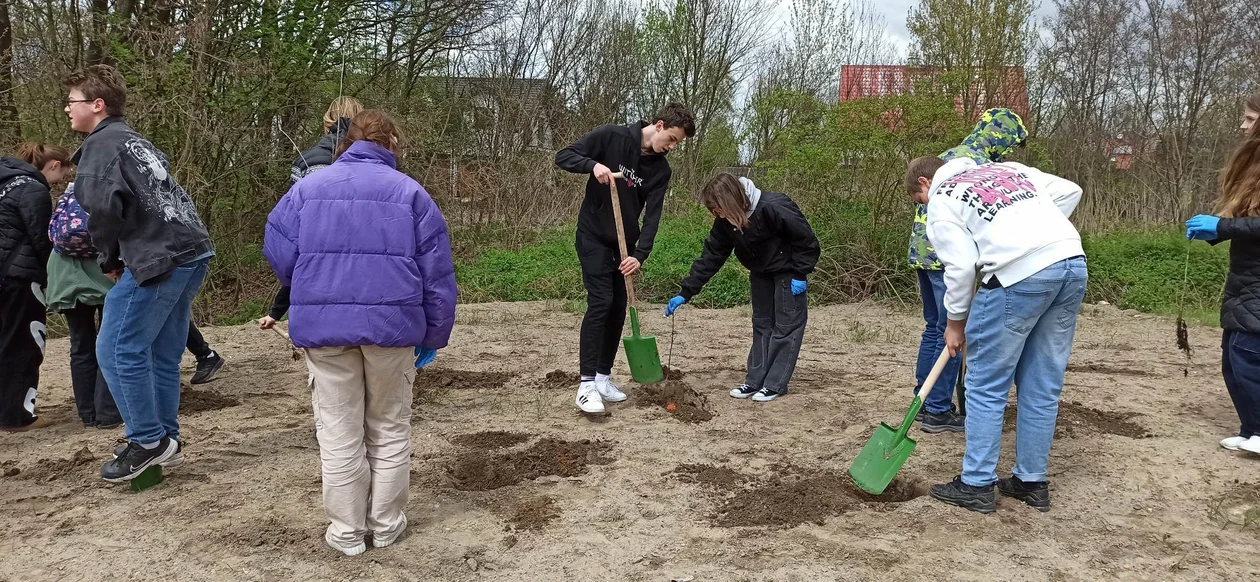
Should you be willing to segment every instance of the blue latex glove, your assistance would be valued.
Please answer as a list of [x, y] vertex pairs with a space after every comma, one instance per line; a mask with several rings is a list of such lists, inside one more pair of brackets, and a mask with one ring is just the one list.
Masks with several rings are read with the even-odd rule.
[[415, 366], [418, 369], [422, 368], [432, 362], [436, 358], [437, 350], [420, 347], [415, 347], [415, 353], [416, 357]]
[[1187, 240], [1214, 240], [1218, 238], [1217, 231], [1220, 220], [1220, 218], [1213, 215], [1197, 215], [1186, 221], [1187, 232], [1186, 233]]
[[686, 299], [680, 295], [670, 300], [665, 310], [665, 316], [669, 317], [682, 305], [686, 303]]
[[807, 282], [793, 279], [791, 282], [791, 292], [793, 296], [799, 295], [805, 291], [807, 287]]

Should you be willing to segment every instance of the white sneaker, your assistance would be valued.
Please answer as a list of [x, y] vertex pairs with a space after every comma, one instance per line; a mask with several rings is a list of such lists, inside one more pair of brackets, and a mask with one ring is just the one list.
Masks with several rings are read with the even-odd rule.
[[1232, 436], [1234, 437], [1229, 437], [1220, 441], [1220, 446], [1228, 450], [1234, 451], [1239, 450], [1242, 444], [1249, 439], [1239, 436]]
[[366, 542], [362, 542], [350, 548], [346, 548], [334, 543], [326, 532], [325, 539], [327, 545], [347, 556], [356, 556], [366, 552]]
[[1239, 449], [1249, 452], [1260, 454], [1260, 436], [1253, 436], [1248, 439], [1239, 445]]
[[755, 402], [769, 402], [779, 398], [782, 394], [775, 392], [763, 387], [760, 391], [753, 395], [751, 399]]
[[609, 379], [603, 382], [596, 380], [595, 386], [603, 401], [616, 403], [625, 401], [628, 398], [626, 394], [619, 390], [619, 387]]
[[403, 515], [401, 525], [392, 534], [380, 535], [374, 533], [372, 545], [376, 548], [384, 548], [389, 546], [398, 540], [407, 527], [406, 515]]
[[742, 384], [730, 391], [730, 396], [739, 399], [745, 399], [761, 391], [757, 388], [752, 387], [746, 384]]
[[605, 412], [605, 408], [599, 391], [596, 386], [594, 381], [581, 382], [575, 401], [577, 406], [582, 412], [590, 414], [601, 414]]

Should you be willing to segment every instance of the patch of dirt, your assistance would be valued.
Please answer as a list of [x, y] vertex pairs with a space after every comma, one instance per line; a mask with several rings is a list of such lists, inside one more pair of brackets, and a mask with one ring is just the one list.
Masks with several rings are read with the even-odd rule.
[[90, 464], [97, 459], [86, 446], [76, 451], [70, 459], [41, 459], [32, 467], [20, 472], [8, 474], [17, 467], [6, 469], [6, 476], [15, 476], [22, 479], [46, 482], [54, 481], [78, 471], [85, 470], [80, 468]]
[[680, 464], [671, 473], [679, 482], [696, 484], [712, 488], [727, 488], [743, 484], [751, 480], [751, 477], [727, 467], [721, 467], [705, 464]]
[[1235, 481], [1236, 484], [1209, 502], [1209, 519], [1223, 527], [1236, 526], [1241, 528], [1260, 531], [1260, 485]]
[[543, 528], [550, 522], [560, 516], [560, 511], [553, 498], [548, 496], [525, 498], [516, 504], [513, 515], [508, 519], [508, 523], [516, 530], [539, 530]]
[[683, 379], [686, 374], [682, 370], [672, 369], [668, 366], [663, 365], [662, 367], [664, 374], [664, 379], [667, 381], [678, 381]]
[[309, 543], [313, 533], [294, 527], [276, 517], [267, 517], [261, 520], [249, 521], [234, 525], [228, 530], [220, 534], [220, 539], [232, 545], [255, 547], [267, 546], [274, 547], [286, 547], [296, 545], [305, 545]]
[[509, 447], [528, 441], [536, 435], [504, 431], [485, 431], [481, 432], [459, 435], [449, 440], [457, 445], [480, 450], [490, 450]]
[[641, 386], [639, 396], [636, 400], [639, 407], [658, 406], [666, 409], [673, 417], [682, 422], [694, 424], [711, 420], [714, 415], [709, 409], [707, 398], [680, 380], [667, 380], [659, 383]]
[[588, 465], [600, 465], [609, 463], [613, 460], [603, 455], [612, 447], [609, 443], [588, 440], [566, 441], [548, 437], [540, 440], [525, 450], [487, 456], [481, 453], [469, 453], [462, 455], [446, 468], [447, 474], [455, 489], [466, 491], [483, 491], [492, 490], [549, 475], [571, 477], [585, 474]]
[[848, 475], [830, 472], [804, 473], [788, 468], [777, 468], [778, 474], [755, 485], [723, 502], [713, 516], [713, 523], [723, 527], [755, 527], [788, 528], [807, 523], [823, 524], [827, 518], [846, 513], [866, 503], [901, 503], [926, 494], [926, 488], [904, 479], [895, 479], [881, 496], [874, 496], [858, 489]]
[[566, 372], [558, 369], [550, 372], [539, 382], [539, 388], [547, 390], [557, 390], [575, 388], [580, 384], [580, 374], [576, 372]]
[[[1099, 410], [1085, 406], [1075, 402], [1064, 401], [1060, 403], [1054, 438], [1076, 438], [1088, 435], [1101, 434], [1110, 434], [1137, 439], [1148, 438], [1153, 435], [1144, 427], [1130, 420], [1142, 415], [1130, 412], [1119, 413]], [[1008, 406], [1004, 414], [1003, 431], [1016, 431], [1018, 406]]]
[[514, 378], [513, 374], [501, 372], [485, 372], [467, 371], [438, 368], [426, 368], [418, 371], [413, 385], [414, 393], [418, 396], [426, 391], [442, 389], [457, 390], [492, 390], [501, 388], [509, 381]]
[[1144, 370], [1137, 370], [1110, 366], [1105, 364], [1091, 363], [1085, 364], [1069, 364], [1065, 370], [1069, 372], [1084, 373], [1093, 373], [1107, 375], [1131, 376], [1140, 377], [1152, 376], [1151, 372]]
[[181, 392], [179, 410], [180, 415], [189, 415], [231, 407], [239, 406], [242, 402], [237, 398], [206, 390], [196, 390], [190, 387], [184, 387]]

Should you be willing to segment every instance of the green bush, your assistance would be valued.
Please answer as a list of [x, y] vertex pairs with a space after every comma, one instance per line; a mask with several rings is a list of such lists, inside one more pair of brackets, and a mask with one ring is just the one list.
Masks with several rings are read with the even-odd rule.
[[1209, 324], [1214, 324], [1228, 267], [1228, 243], [1214, 247], [1201, 242], [1187, 242], [1179, 229], [1115, 232], [1097, 236], [1084, 236], [1083, 241], [1089, 262], [1090, 278], [1088, 301], [1105, 300], [1121, 307], [1166, 314], [1175, 314], [1182, 310]]

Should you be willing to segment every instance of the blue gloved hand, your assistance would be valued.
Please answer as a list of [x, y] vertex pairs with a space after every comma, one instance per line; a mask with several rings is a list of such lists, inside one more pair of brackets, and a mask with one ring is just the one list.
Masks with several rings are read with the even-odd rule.
[[415, 347], [415, 353], [416, 357], [415, 366], [418, 369], [422, 368], [432, 362], [436, 358], [437, 350], [420, 347]]
[[791, 292], [793, 296], [799, 295], [805, 291], [807, 287], [807, 282], [793, 279], [791, 282]]
[[686, 303], [686, 299], [680, 295], [670, 300], [665, 310], [665, 316], [669, 317], [682, 305]]
[[1202, 215], [1197, 215], [1186, 221], [1187, 232], [1186, 233], [1187, 240], [1214, 240], [1218, 237], [1217, 230], [1220, 220], [1218, 216]]

